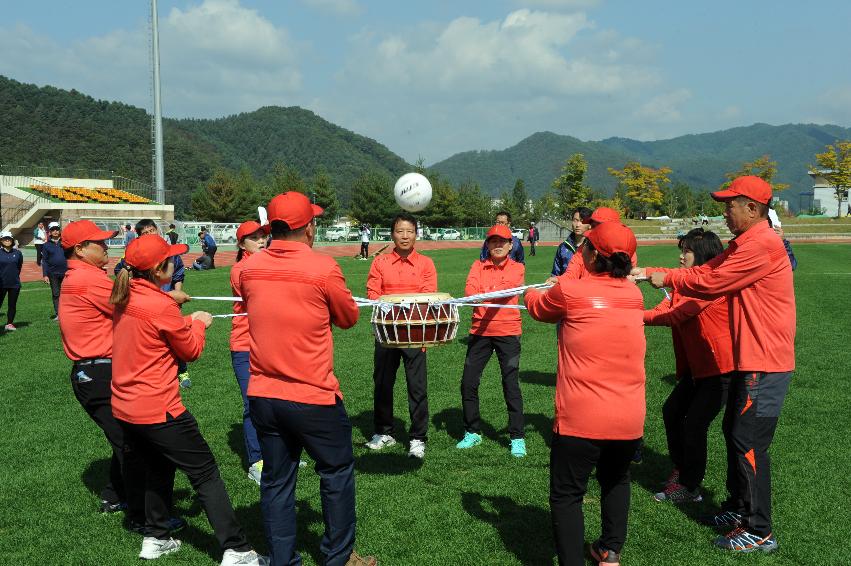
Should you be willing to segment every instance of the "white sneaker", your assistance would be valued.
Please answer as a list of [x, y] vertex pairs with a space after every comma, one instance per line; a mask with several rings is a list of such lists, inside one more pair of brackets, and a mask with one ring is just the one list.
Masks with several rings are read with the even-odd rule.
[[414, 457], [420, 459], [424, 459], [425, 447], [425, 441], [415, 439], [411, 440], [408, 455], [410, 457]]
[[396, 444], [396, 440], [392, 436], [388, 435], [382, 435], [376, 434], [364, 445], [368, 448], [372, 450], [380, 450], [386, 447], [392, 446]]
[[181, 541], [176, 539], [171, 538], [163, 540], [152, 537], [144, 537], [139, 558], [146, 559], [156, 559], [164, 555], [177, 551], [181, 546]]
[[248, 470], [248, 477], [259, 485], [261, 484], [261, 478], [263, 466], [263, 460], [259, 460], [250, 466]]
[[260, 555], [255, 551], [251, 550], [243, 552], [239, 552], [232, 549], [229, 549], [224, 552], [223, 557], [221, 562], [221, 566], [266, 566], [270, 563], [268, 558]]

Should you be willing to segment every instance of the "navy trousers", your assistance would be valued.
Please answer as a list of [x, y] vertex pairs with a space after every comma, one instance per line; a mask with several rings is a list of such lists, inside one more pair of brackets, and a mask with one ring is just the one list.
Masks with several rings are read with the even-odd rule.
[[236, 378], [240, 388], [243, 401], [243, 428], [247, 459], [249, 466], [262, 459], [261, 449], [256, 431], [250, 416], [249, 406], [249, 400], [247, 395], [247, 391], [250, 374], [249, 361], [249, 351], [231, 351], [232, 364]]
[[296, 549], [296, 529], [295, 490], [301, 452], [305, 449], [315, 462], [315, 471], [320, 477], [320, 491], [325, 529], [320, 545], [326, 566], [345, 566], [354, 547], [356, 527], [354, 461], [351, 437], [351, 424], [341, 399], [337, 399], [336, 405], [315, 405], [277, 399], [250, 397], [250, 413], [259, 438], [264, 462], [261, 480], [261, 505], [264, 521], [264, 529], [270, 550], [270, 558], [272, 566], [299, 565], [303, 562]]

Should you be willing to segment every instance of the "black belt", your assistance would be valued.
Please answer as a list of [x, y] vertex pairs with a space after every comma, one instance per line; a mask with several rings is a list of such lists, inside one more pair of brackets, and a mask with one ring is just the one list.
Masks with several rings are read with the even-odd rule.
[[86, 359], [75, 361], [73, 365], [79, 366], [98, 365], [112, 363], [112, 358], [97, 358], [95, 359]]

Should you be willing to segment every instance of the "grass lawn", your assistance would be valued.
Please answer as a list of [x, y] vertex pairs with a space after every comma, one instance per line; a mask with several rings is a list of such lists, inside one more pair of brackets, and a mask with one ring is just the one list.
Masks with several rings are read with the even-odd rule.
[[[444, 565], [553, 564], [553, 549], [548, 506], [548, 462], [553, 410], [555, 327], [524, 319], [521, 385], [524, 394], [529, 457], [515, 460], [508, 453], [507, 420], [495, 358], [483, 377], [481, 392], [485, 443], [465, 453], [453, 447], [462, 434], [459, 385], [465, 352], [464, 340], [429, 351], [431, 428], [425, 462], [408, 459], [401, 444], [375, 455], [362, 446], [372, 432], [372, 336], [365, 310], [360, 321], [351, 331], [335, 331], [336, 367], [352, 422], [356, 460], [359, 552], [377, 555], [383, 565], [439, 564]], [[851, 245], [803, 244], [794, 246], [800, 267], [795, 274], [798, 312], [797, 368], [772, 448], [775, 532], [781, 547], [774, 555], [730, 556], [708, 546], [716, 531], [697, 524], [692, 518], [725, 498], [723, 443], [717, 421], [710, 434], [710, 463], [704, 486], [706, 502], [698, 506], [677, 507], [652, 501], [651, 495], [669, 470], [660, 407], [671, 389], [674, 364], [669, 330], [647, 327], [647, 415], [644, 463], [634, 466], [629, 538], [623, 556], [624, 565], [776, 564], [851, 563], [851, 460], [848, 436], [851, 426], [848, 293], [851, 288]], [[108, 444], [74, 399], [68, 378], [69, 364], [61, 349], [58, 325], [47, 320], [52, 311], [49, 291], [43, 283], [25, 284], [18, 306], [18, 332], [0, 335], [3, 436], [0, 440], [0, 562], [8, 564], [137, 564], [141, 538], [121, 529], [121, 517], [96, 514], [99, 491], [108, 474]], [[257, 486], [246, 477], [241, 424], [241, 400], [228, 353], [229, 321], [218, 319], [209, 331], [206, 350], [200, 360], [190, 365], [193, 387], [183, 396], [215, 454], [235, 508], [252, 544], [265, 551]], [[221, 557], [210, 528], [184, 475], [177, 474], [176, 511], [189, 521], [181, 551], [158, 560], [163, 564], [209, 564]], [[299, 544], [306, 564], [318, 564], [322, 521], [318, 478], [310, 467], [301, 470], [298, 488]], [[460, 297], [475, 250], [429, 251], [438, 268], [440, 290]], [[228, 269], [187, 275], [186, 291], [198, 295], [228, 295]], [[342, 266], [354, 294], [363, 296], [369, 263], [342, 258]], [[676, 246], [653, 246], [638, 250], [642, 265], [675, 265]], [[527, 282], [540, 282], [550, 270], [553, 248], [540, 247], [538, 256], [528, 258]], [[585, 508], [587, 541], [599, 534], [599, 492], [593, 480]], [[406, 444], [408, 420], [404, 378], [400, 375], [395, 397], [399, 436]], [[190, 306], [224, 314], [227, 303], [199, 302]], [[661, 291], [642, 286], [648, 307], [663, 298]], [[463, 310], [460, 337], [466, 336], [470, 311]]]

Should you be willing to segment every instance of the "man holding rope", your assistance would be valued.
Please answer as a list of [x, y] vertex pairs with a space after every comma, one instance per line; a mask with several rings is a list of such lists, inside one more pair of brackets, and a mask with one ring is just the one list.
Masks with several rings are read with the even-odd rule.
[[649, 268], [633, 271], [637, 275], [649, 276], [651, 284], [656, 288], [669, 287], [684, 295], [707, 299], [728, 295], [733, 348], [734, 368], [723, 426], [728, 456], [727, 487], [730, 495], [720, 512], [706, 519], [712, 526], [731, 526], [734, 530], [714, 541], [716, 546], [734, 552], [773, 551], [778, 545], [771, 526], [771, 479], [769, 449], [795, 365], [794, 343], [796, 318], [792, 270], [785, 248], [768, 223], [768, 206], [772, 197], [771, 185], [756, 176], [743, 176], [734, 180], [728, 189], [713, 193], [711, 197], [725, 204], [724, 216], [728, 227], [735, 236], [723, 253], [701, 266], [688, 269]]

